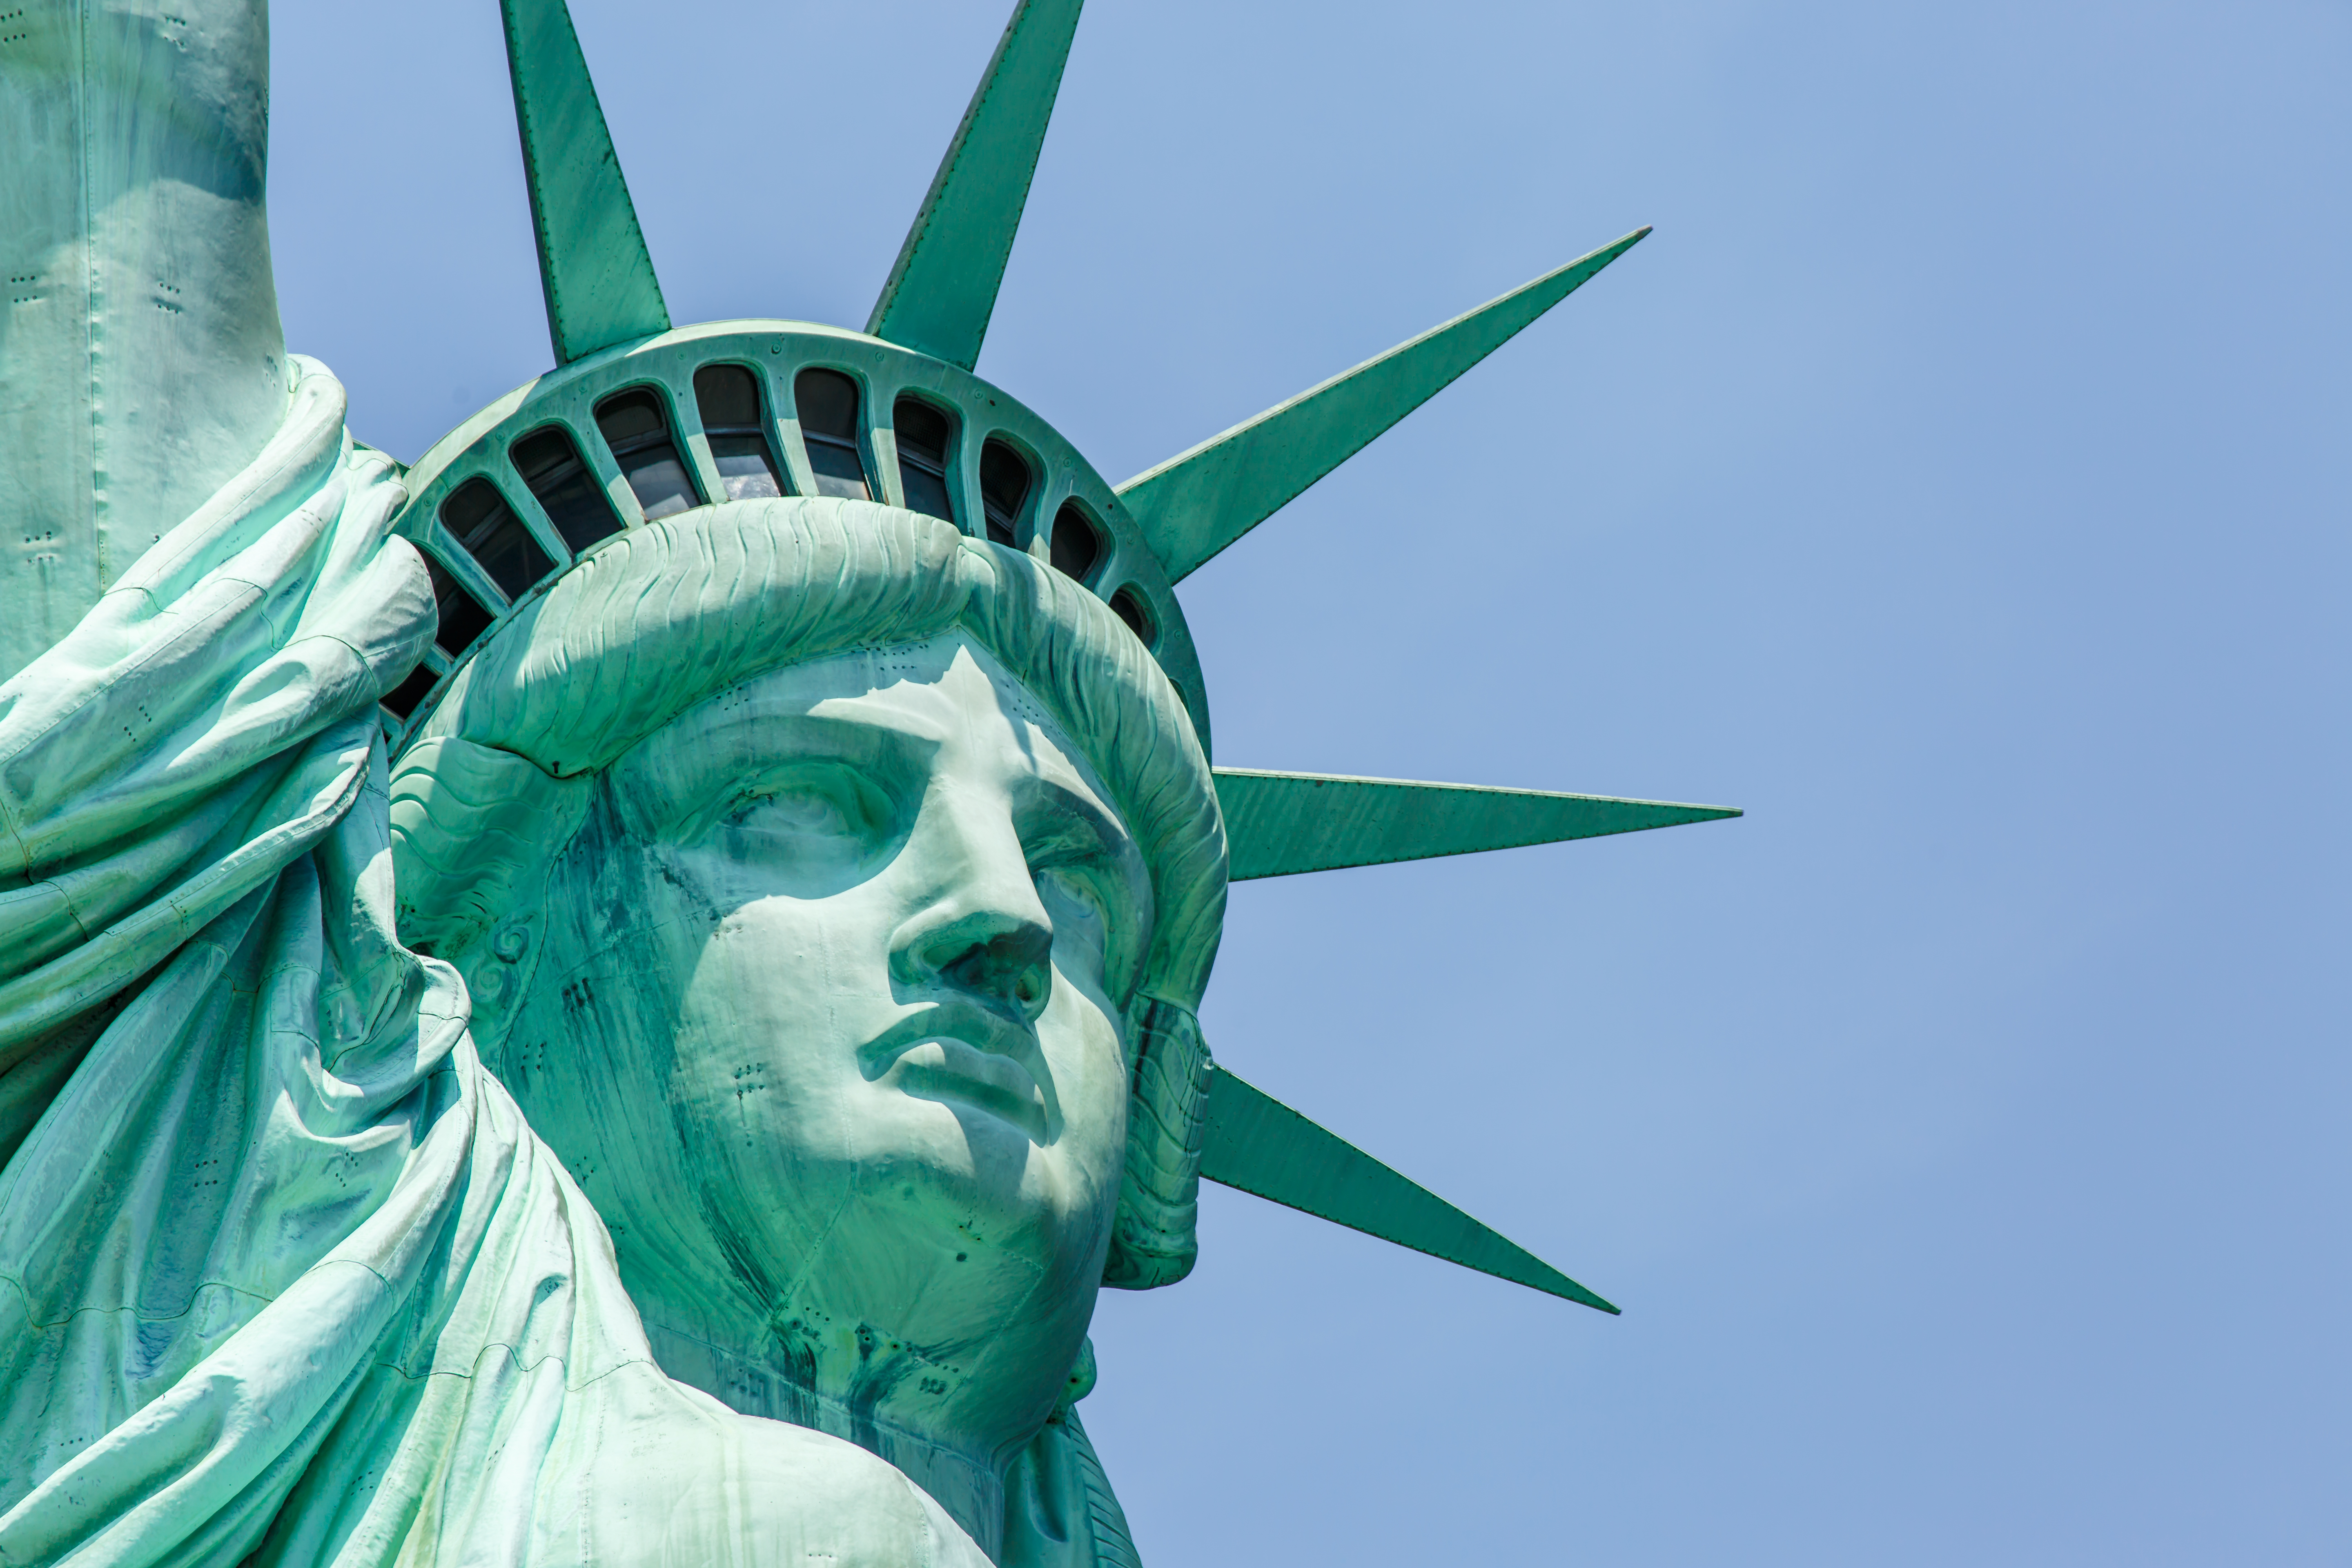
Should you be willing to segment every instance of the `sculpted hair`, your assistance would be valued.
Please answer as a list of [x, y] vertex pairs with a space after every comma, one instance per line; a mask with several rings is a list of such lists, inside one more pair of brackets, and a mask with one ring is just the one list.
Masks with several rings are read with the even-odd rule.
[[393, 767], [391, 823], [403, 938], [446, 959], [458, 960], [523, 900], [583, 819], [589, 779], [669, 720], [761, 673], [859, 647], [913, 642], [960, 628], [989, 649], [1054, 714], [1108, 787], [1150, 867], [1157, 919], [1127, 1019], [1134, 1054], [1126, 1167], [1105, 1283], [1135, 1289], [1174, 1282], [1191, 1269], [1208, 1060], [1194, 1017], [1221, 933], [1226, 880], [1223, 829], [1207, 763], [1180, 698], [1141, 645], [1094, 594], [1023, 553], [966, 538], [948, 522], [870, 503], [822, 497], [721, 504], [648, 523], [604, 542], [520, 609], [462, 667]]

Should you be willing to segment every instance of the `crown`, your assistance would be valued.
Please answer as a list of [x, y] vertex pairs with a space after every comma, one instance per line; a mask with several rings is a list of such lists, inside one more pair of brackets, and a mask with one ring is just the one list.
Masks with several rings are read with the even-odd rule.
[[[1651, 232], [1643, 226], [1349, 370], [1117, 486], [1109, 483], [1042, 417], [974, 373], [1055, 99], [1082, 0], [1019, 0], [862, 331], [777, 319], [673, 327], [564, 0], [500, 0], [555, 368], [473, 415], [408, 470], [409, 500], [394, 527], [424, 553], [440, 612], [437, 638], [415, 673], [383, 699], [383, 721], [394, 749], [415, 735], [475, 647], [602, 541], [672, 514], [726, 500], [792, 495], [866, 499], [947, 521], [965, 534], [1024, 552], [1099, 596], [1150, 653], [1184, 704], [1205, 754], [1211, 737], [1206, 690], [1176, 585], [1580, 287]], [[1234, 880], [1562, 841], [1738, 816], [1731, 808], [1580, 795], [1222, 768], [1213, 770]], [[1211, 1067], [1199, 1173], [1420, 1251], [1614, 1313], [1618, 1309], [1475, 1220], [1225, 1070]]]

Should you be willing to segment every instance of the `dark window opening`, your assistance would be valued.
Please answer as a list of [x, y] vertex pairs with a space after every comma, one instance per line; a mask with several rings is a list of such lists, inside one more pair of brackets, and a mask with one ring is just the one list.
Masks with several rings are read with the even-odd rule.
[[1153, 628], [1151, 616], [1140, 595], [1131, 587], [1122, 587], [1111, 598], [1110, 606], [1139, 639], [1148, 646], [1152, 642]]
[[435, 644], [453, 658], [462, 654], [490, 625], [495, 614], [458, 584], [456, 578], [429, 552], [424, 553], [436, 605], [437, 623]]
[[446, 499], [440, 509], [440, 520], [457, 543], [510, 600], [519, 598], [554, 570], [554, 564], [493, 484], [483, 477], [468, 479]]
[[549, 425], [516, 441], [509, 450], [509, 459], [566, 545], [576, 553], [620, 531], [622, 526], [604, 489], [564, 427]]
[[859, 450], [859, 391], [856, 381], [835, 371], [813, 369], [802, 372], [793, 383], [796, 412], [819, 495], [871, 500], [871, 491]]
[[638, 387], [618, 394], [597, 405], [595, 415], [600, 430], [648, 521], [681, 512], [701, 503], [672, 436], [662, 403], [651, 388]]
[[1029, 465], [1015, 449], [1002, 441], [991, 440], [983, 446], [980, 466], [980, 482], [988, 538], [1007, 546], [1014, 543], [1021, 510], [1034, 481]]
[[698, 409], [727, 499], [739, 500], [784, 495], [782, 475], [770, 447], [759, 386], [751, 372], [738, 364], [706, 364], [696, 373], [693, 383]]
[[404, 721], [409, 719], [438, 679], [436, 673], [428, 667], [420, 666], [397, 686], [381, 699], [382, 705]]
[[949, 416], [931, 405], [914, 398], [900, 398], [894, 407], [893, 422], [906, 508], [951, 522], [955, 521], [947, 475], [952, 428]]
[[1101, 535], [1092, 521], [1076, 502], [1065, 503], [1056, 515], [1049, 542], [1050, 563], [1066, 574], [1083, 583], [1100, 562], [1102, 552]]

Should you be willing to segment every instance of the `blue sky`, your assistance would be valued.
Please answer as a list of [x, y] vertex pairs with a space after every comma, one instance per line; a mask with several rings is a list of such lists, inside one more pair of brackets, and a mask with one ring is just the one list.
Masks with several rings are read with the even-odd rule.
[[[2352, 1550], [2346, 984], [2347, 464], [2352, 16], [2342, 5], [1328, 3], [1095, 0], [1085, 21], [981, 369], [1057, 424], [1114, 480], [1643, 222], [1658, 232], [1599, 279], [1185, 585], [1226, 763], [1736, 803], [1739, 822], [1238, 888], [1204, 1021], [1221, 1058], [1624, 1305], [1611, 1320], [1219, 1191], [1205, 1199], [1200, 1269], [1177, 1289], [1105, 1299], [1088, 1421], [1152, 1566], [1578, 1561], [1618, 1564], [2340, 1563]], [[573, 5], [676, 320], [770, 314], [860, 325], [1003, 18], [1004, 3]], [[289, 339], [345, 378], [356, 432], [405, 458], [548, 361], [494, 3], [415, 0], [397, 11], [283, 4], [276, 18], [272, 220]]]

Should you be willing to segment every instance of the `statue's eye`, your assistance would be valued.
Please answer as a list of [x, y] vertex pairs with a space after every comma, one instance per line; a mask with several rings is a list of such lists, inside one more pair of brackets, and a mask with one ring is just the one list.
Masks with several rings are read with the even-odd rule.
[[1109, 865], [1094, 857], [1079, 857], [1032, 867], [1032, 879], [1054, 927], [1055, 963], [1067, 973], [1091, 972], [1116, 993], [1132, 983], [1138, 933], [1122, 880]]
[[1109, 908], [1099, 876], [1082, 867], [1065, 864], [1034, 869], [1033, 879], [1050, 907], [1058, 934], [1066, 923], [1087, 928], [1098, 946], [1109, 925]]
[[835, 835], [854, 831], [858, 823], [849, 805], [833, 792], [812, 788], [783, 789], [741, 804], [728, 818], [730, 826], [769, 832]]
[[739, 798], [719, 825], [734, 838], [775, 841], [803, 850], [828, 847], [864, 850], [889, 837], [893, 816], [887, 797], [857, 770], [836, 764], [810, 764], [762, 781], [756, 792]]
[[1031, 879], [1051, 921], [1055, 965], [1073, 976], [1089, 973], [1115, 996], [1132, 984], [1150, 931], [1149, 888], [1138, 879], [1134, 849], [1121, 825], [1097, 804], [1076, 800], [1063, 791], [1041, 791], [1021, 826]]

